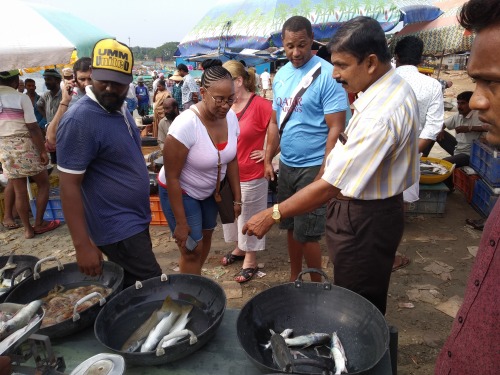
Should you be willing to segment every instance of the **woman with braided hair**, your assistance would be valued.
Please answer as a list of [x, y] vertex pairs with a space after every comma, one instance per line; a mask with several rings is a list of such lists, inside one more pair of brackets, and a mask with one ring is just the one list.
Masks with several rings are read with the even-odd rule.
[[229, 71], [223, 68], [220, 60], [206, 60], [203, 64], [204, 72], [201, 78], [200, 92], [202, 100], [177, 116], [170, 127], [163, 151], [164, 166], [159, 174], [160, 200], [173, 237], [179, 248], [180, 254], [179, 268], [181, 273], [199, 274], [211, 248], [211, 241], [216, 222], [218, 210], [213, 194], [217, 183], [219, 156], [221, 164], [220, 180], [227, 176], [234, 198], [234, 213], [237, 218], [241, 212], [241, 197], [238, 164], [236, 153], [239, 130], [237, 117], [231, 107], [235, 99], [233, 79]]

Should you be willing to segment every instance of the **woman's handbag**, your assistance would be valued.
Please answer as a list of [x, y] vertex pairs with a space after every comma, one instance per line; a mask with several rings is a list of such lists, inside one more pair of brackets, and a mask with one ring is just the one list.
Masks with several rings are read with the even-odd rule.
[[219, 191], [217, 195], [217, 188], [214, 193], [214, 197], [218, 206], [219, 215], [223, 224], [233, 223], [235, 221], [234, 208], [234, 199], [233, 194], [227, 177], [220, 182], [219, 187]]

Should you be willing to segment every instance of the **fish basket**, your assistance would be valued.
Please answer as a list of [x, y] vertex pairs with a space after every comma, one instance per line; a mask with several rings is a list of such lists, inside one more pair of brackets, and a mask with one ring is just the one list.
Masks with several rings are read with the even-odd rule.
[[454, 171], [455, 165], [445, 160], [429, 157], [421, 157], [421, 163], [426, 161], [444, 166], [448, 171], [447, 173], [440, 175], [425, 175], [421, 174], [419, 182], [422, 184], [436, 184], [442, 182], [452, 175], [453, 171]]

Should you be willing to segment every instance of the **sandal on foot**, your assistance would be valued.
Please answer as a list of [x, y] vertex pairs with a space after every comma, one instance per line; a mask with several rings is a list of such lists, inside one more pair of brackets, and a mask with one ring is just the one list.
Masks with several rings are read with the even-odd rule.
[[223, 258], [221, 259], [221, 263], [223, 266], [227, 266], [237, 261], [243, 261], [245, 257], [246, 256], [243, 256], [235, 255], [230, 252], [226, 254], [225, 254]]
[[257, 267], [251, 268], [247, 268], [241, 269], [241, 271], [234, 277], [234, 281], [238, 282], [239, 283], [249, 282], [258, 271], [259, 269], [257, 265]]
[[474, 229], [482, 231], [486, 220], [484, 219], [466, 219], [466, 223], [474, 228]]
[[37, 227], [33, 227], [35, 235], [36, 234], [42, 234], [55, 229], [59, 227], [60, 225], [60, 220], [54, 220], [49, 222], [44, 226], [36, 228]]
[[17, 229], [21, 227], [22, 226], [15, 222], [11, 223], [2, 223], [2, 225], [5, 229], [10, 230]]
[[[397, 255], [396, 254], [395, 259], [392, 269], [393, 272], [399, 269], [401, 269], [409, 265], [411, 261], [410, 260], [408, 257], [404, 256]], [[396, 262], [399, 258], [399, 262], [396, 263]]]

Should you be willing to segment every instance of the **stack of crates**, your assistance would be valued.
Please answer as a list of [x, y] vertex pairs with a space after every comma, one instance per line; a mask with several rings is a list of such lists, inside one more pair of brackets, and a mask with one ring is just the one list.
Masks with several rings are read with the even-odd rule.
[[160, 201], [159, 196], [155, 195], [150, 195], [150, 205], [152, 217], [150, 224], [151, 225], [167, 225], [167, 221], [162, 210]]
[[493, 148], [483, 143], [478, 140], [474, 140], [471, 151], [470, 166], [480, 175], [481, 180], [476, 180], [471, 204], [477, 211], [485, 217], [489, 215], [500, 194], [500, 152]]
[[[59, 188], [50, 188], [49, 194], [49, 198], [43, 218], [45, 221], [60, 220], [61, 222], [65, 222], [60, 195]], [[33, 196], [29, 182], [28, 185], [28, 191], [30, 200], [29, 201], [33, 217], [36, 217], [36, 196]]]
[[447, 195], [449, 190], [444, 183], [439, 183], [435, 184], [419, 184], [419, 200], [411, 203], [405, 203], [405, 215], [409, 216], [416, 215], [426, 214], [441, 217], [444, 215], [445, 211]]
[[471, 174], [463, 167], [461, 168], [455, 168], [453, 175], [453, 180], [455, 188], [463, 193], [465, 197], [467, 202], [470, 204], [472, 201], [474, 188], [476, 180], [481, 179], [477, 173]]

